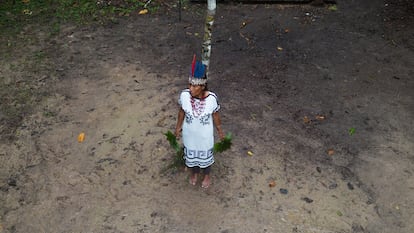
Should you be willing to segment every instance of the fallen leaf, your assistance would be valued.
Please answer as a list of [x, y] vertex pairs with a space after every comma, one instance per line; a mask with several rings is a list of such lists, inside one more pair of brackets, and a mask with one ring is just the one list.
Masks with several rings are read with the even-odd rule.
[[28, 10], [30, 9], [25, 9], [21, 12], [26, 15], [32, 15], [32, 11]]
[[247, 151], [247, 153], [249, 156], [253, 156], [253, 152], [249, 151]]
[[352, 128], [349, 129], [349, 135], [352, 136], [355, 132], [356, 129], [352, 127]]
[[337, 11], [337, 5], [332, 5], [327, 8], [332, 11]]
[[318, 120], [325, 120], [325, 116], [321, 115], [317, 115], [316, 118]]
[[276, 186], [276, 182], [273, 180], [269, 182], [269, 187], [275, 187]]
[[342, 212], [341, 211], [337, 211], [337, 215], [339, 216], [343, 216]]
[[284, 31], [285, 33], [289, 33], [290, 30], [289, 29], [285, 29]]
[[310, 120], [306, 115], [303, 119], [304, 124], [305, 123], [309, 123], [310, 121]]
[[284, 50], [283, 49], [282, 47], [278, 46], [277, 45], [277, 50], [280, 51]]
[[148, 9], [144, 9], [140, 11], [139, 10], [139, 15], [147, 14], [148, 13]]
[[328, 149], [328, 152], [327, 150], [328, 155], [332, 156], [335, 152], [333, 149]]
[[78, 138], [78, 142], [80, 143], [83, 142], [85, 138], [85, 134], [83, 132], [79, 134], [77, 140]]
[[247, 24], [247, 22], [242, 22], [241, 26], [239, 27], [241, 28], [245, 27]]

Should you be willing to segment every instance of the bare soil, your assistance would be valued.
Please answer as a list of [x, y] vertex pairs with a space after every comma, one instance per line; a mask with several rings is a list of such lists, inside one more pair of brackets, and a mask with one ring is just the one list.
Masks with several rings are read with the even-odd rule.
[[[206, 190], [188, 183], [188, 174], [183, 167], [167, 168], [173, 162], [174, 154], [163, 133], [174, 129], [178, 107], [177, 100], [180, 90], [186, 87], [186, 78], [193, 53], [200, 54], [206, 5], [202, 4], [186, 4], [179, 21], [177, 7], [172, 3], [164, 6], [156, 13], [143, 15], [133, 14], [108, 25], [79, 27], [67, 25], [55, 36], [49, 37], [39, 25], [28, 26], [20, 35], [26, 42], [7, 51], [8, 55], [0, 59], [2, 83], [18, 90], [27, 90], [33, 97], [19, 96], [22, 101], [35, 103], [32, 109], [20, 107], [24, 114], [17, 114], [14, 120], [6, 118], [5, 107], [0, 112], [2, 139], [0, 146], [0, 232], [103, 232], [219, 232], [223, 233], [284, 232], [389, 232], [414, 233], [414, 119], [414, 19], [414, 3], [408, 0], [390, 1], [337, 0], [337, 10], [330, 5], [294, 4], [218, 4], [214, 26], [209, 88], [219, 95], [224, 131], [233, 133], [233, 147], [217, 156], [212, 171], [213, 186]], [[86, 139], [80, 144], [76, 138], [82, 131]], [[12, 99], [3, 97], [3, 103]]]

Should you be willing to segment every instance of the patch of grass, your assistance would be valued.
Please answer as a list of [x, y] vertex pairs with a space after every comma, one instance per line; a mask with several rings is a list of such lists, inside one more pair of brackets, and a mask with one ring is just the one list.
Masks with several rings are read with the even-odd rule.
[[150, 4], [146, 5], [147, 0], [6, 0], [0, 2], [0, 28], [2, 32], [12, 32], [16, 33], [22, 29], [25, 25], [33, 23], [46, 24], [50, 25], [52, 32], [56, 33], [58, 31], [58, 25], [62, 23], [88, 24], [94, 22], [103, 23], [107, 21], [111, 21], [114, 17], [121, 16], [126, 16], [133, 12], [146, 6], [153, 13], [158, 7], [154, 0]]
[[35, 60], [39, 61], [40, 60], [44, 59], [45, 57], [45, 52], [43, 51], [36, 51], [33, 56], [34, 56]]
[[48, 118], [54, 117], [58, 115], [57, 114], [55, 111], [51, 110], [48, 108], [44, 108], [43, 111], [43, 116], [47, 117]]
[[35, 96], [33, 92], [33, 89], [24, 83], [18, 83], [8, 84], [0, 83], [0, 97], [1, 101], [0, 105], [1, 111], [0, 124], [6, 125], [2, 129], [1, 135], [0, 139], [3, 138], [13, 139], [14, 132], [16, 128], [20, 125], [21, 120], [29, 113], [31, 107], [30, 105], [34, 100]]
[[[4, 126], [0, 129], [0, 139], [9, 139], [13, 140], [15, 138], [14, 131], [18, 128], [25, 117], [31, 114], [33, 109], [53, 90], [53, 86], [45, 85], [44, 80], [48, 81], [47, 79], [54, 74], [53, 66], [45, 51], [40, 49], [32, 51], [26, 51], [23, 53], [19, 53], [15, 50], [11, 53], [10, 58], [6, 58], [0, 59], [0, 66], [3, 71], [2, 76], [0, 76], [0, 124]], [[51, 116], [54, 114], [48, 113], [47, 116]]]

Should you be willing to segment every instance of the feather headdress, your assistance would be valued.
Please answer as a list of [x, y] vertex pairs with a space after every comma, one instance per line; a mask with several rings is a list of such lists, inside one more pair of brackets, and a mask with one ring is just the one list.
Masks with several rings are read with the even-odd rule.
[[191, 66], [191, 72], [189, 78], [189, 84], [194, 85], [205, 85], [207, 82], [207, 78], [205, 73], [206, 71], [206, 66], [199, 61], [196, 61], [196, 55], [194, 55], [193, 58]]

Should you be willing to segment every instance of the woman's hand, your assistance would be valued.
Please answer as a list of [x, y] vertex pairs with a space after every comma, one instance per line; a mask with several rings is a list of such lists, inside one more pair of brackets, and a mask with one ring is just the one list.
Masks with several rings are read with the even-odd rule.
[[181, 132], [181, 127], [180, 129], [176, 129], [175, 131], [175, 135], [177, 139], [180, 138]]
[[223, 131], [222, 130], [221, 125], [221, 121], [220, 116], [218, 112], [214, 112], [213, 115], [213, 120], [220, 139], [221, 140], [223, 140], [225, 135]]
[[222, 140], [225, 138], [225, 135], [222, 130], [218, 130], [218, 135], [221, 141]]

